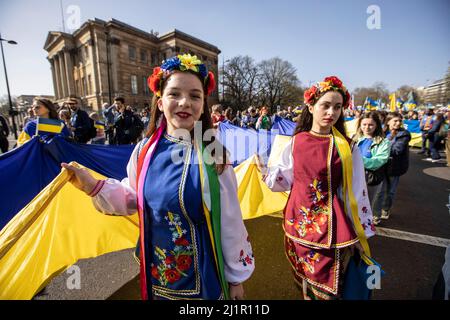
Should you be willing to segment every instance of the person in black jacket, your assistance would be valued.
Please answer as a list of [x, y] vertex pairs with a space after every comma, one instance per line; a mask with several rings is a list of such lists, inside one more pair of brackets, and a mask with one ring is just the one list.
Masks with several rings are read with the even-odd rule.
[[130, 108], [126, 108], [125, 104], [121, 104], [118, 109], [119, 113], [115, 119], [114, 127], [116, 132], [115, 137], [115, 143], [119, 145], [126, 144], [135, 144], [142, 132], [143, 128], [143, 124], [137, 115], [136, 116]]
[[67, 103], [72, 112], [72, 116], [70, 121], [71, 125], [71, 129], [73, 133], [75, 141], [81, 143], [87, 143], [91, 138], [89, 133], [91, 128], [91, 121], [87, 112], [79, 108], [78, 100], [74, 98], [70, 98]]
[[9, 133], [9, 127], [6, 119], [0, 113], [0, 149], [2, 153], [6, 153], [8, 151], [9, 145], [8, 139]]
[[431, 154], [431, 158], [427, 158], [426, 160], [434, 162], [438, 162], [441, 158], [439, 151], [440, 145], [442, 141], [445, 137], [440, 135], [439, 133], [441, 128], [445, 123], [445, 121], [444, 117], [442, 113], [437, 113], [436, 116], [435, 120], [432, 127], [428, 132], [427, 137], [429, 140], [429, 145]]
[[[388, 162], [386, 175], [382, 183], [379, 185], [374, 198], [372, 210], [374, 217], [380, 216], [380, 214], [375, 214], [381, 211], [381, 219], [388, 219], [401, 174], [402, 175], [408, 171], [409, 165], [409, 143], [411, 139], [411, 134], [402, 127], [402, 115], [397, 112], [392, 112], [387, 115], [385, 128], [387, 132], [385, 137], [391, 141], [391, 146], [390, 157]], [[374, 224], [379, 224], [380, 220], [374, 218]]]

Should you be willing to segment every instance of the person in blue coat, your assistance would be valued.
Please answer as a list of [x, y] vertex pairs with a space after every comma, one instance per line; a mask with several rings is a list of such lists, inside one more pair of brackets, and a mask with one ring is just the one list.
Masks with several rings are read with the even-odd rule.
[[436, 116], [435, 120], [432, 127], [428, 132], [427, 137], [429, 139], [429, 143], [431, 155], [431, 158], [427, 158], [426, 160], [434, 162], [440, 161], [441, 157], [439, 153], [439, 150], [442, 140], [446, 137], [439, 134], [442, 126], [445, 125], [445, 121], [444, 117], [442, 113], [437, 113]]
[[400, 176], [404, 175], [408, 171], [409, 165], [409, 142], [411, 139], [411, 134], [402, 127], [402, 115], [397, 112], [392, 112], [387, 115], [385, 128], [387, 129], [386, 137], [391, 143], [391, 148], [389, 160], [387, 166], [387, 173], [382, 183], [379, 185], [374, 198], [373, 205], [373, 213], [374, 215], [381, 213], [380, 218], [386, 220], [389, 218], [391, 209], [396, 191], [399, 183]]
[[[42, 98], [36, 97], [33, 102], [32, 108], [37, 118], [28, 122], [19, 136], [17, 140], [17, 146], [21, 146], [32, 138], [33, 136], [38, 135], [42, 141], [48, 141], [52, 139], [55, 135], [60, 135], [66, 137], [70, 137], [71, 133], [62, 120], [59, 119], [57, 111], [54, 105], [50, 100]], [[54, 124], [49, 127], [48, 126], [45, 128], [54, 128], [56, 129], [45, 130], [39, 129], [38, 125], [45, 122], [51, 122]], [[57, 128], [59, 124], [60, 128]]]

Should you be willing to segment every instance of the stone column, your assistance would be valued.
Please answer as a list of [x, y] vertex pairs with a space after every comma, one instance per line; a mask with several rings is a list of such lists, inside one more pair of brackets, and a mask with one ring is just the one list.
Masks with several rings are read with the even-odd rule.
[[48, 59], [50, 63], [51, 67], [51, 70], [53, 83], [55, 98], [56, 99], [58, 99], [58, 92], [56, 76], [55, 63], [55, 59], [53, 58], [49, 59]]
[[68, 97], [67, 82], [66, 71], [64, 57], [63, 53], [60, 51], [58, 54], [59, 59], [60, 63], [60, 73], [62, 97], [64, 99]]
[[56, 90], [55, 94], [57, 99], [62, 99], [61, 81], [60, 76], [61, 75], [60, 70], [60, 63], [58, 55], [56, 53], [53, 58], [55, 69], [55, 76]]
[[65, 67], [67, 83], [68, 95], [75, 95], [75, 89], [73, 71], [73, 64], [71, 55], [69, 51], [65, 49], [63, 54], [65, 59]]
[[111, 74], [110, 74], [112, 86], [112, 92], [113, 98], [119, 92], [119, 88], [123, 88], [123, 86], [122, 79], [120, 83], [119, 82], [119, 74], [118, 70], [119, 58], [119, 53], [118, 51], [120, 47], [112, 43], [110, 45], [110, 51], [111, 53], [110, 58], [110, 62], [111, 66], [110, 69]]

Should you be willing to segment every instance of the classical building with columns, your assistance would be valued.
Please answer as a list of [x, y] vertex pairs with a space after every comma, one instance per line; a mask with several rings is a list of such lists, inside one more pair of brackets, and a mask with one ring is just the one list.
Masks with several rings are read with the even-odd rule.
[[[86, 22], [78, 29], [71, 34], [60, 32], [49, 32], [44, 47], [48, 54], [47, 58], [50, 63], [53, 81], [56, 102], [61, 103], [71, 96], [80, 97], [83, 106], [87, 109], [98, 111], [104, 103], [109, 103], [117, 96], [124, 96], [126, 105], [130, 105], [139, 109], [151, 104], [152, 94], [147, 85], [147, 77], [152, 73], [153, 67], [160, 64], [163, 60], [179, 53], [189, 53], [197, 55], [218, 78], [218, 55], [220, 51], [217, 47], [180, 31], [176, 29], [161, 36], [155, 32], [146, 32], [114, 19], [107, 22], [96, 18]], [[209, 98], [209, 105], [218, 102], [218, 89]]]

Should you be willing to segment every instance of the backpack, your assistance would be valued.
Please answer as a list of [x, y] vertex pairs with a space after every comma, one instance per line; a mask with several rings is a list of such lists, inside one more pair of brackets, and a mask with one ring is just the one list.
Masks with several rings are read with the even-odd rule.
[[88, 140], [95, 138], [97, 135], [97, 130], [95, 126], [95, 123], [93, 119], [89, 118], [89, 120], [90, 126], [87, 134]]
[[140, 137], [144, 129], [144, 125], [140, 118], [135, 114], [133, 114], [132, 119], [132, 125], [129, 130], [130, 139], [133, 141]]

